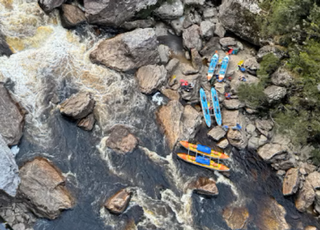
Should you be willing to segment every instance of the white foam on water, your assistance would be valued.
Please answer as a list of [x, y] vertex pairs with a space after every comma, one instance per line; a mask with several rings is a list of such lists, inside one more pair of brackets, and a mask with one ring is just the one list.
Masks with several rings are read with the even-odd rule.
[[13, 155], [16, 156], [19, 152], [20, 150], [18, 146], [19, 145], [15, 145], [10, 148], [10, 149]]
[[158, 107], [159, 106], [163, 104], [163, 100], [164, 100], [160, 93], [161, 92], [156, 92], [152, 97], [152, 101], [157, 103]]

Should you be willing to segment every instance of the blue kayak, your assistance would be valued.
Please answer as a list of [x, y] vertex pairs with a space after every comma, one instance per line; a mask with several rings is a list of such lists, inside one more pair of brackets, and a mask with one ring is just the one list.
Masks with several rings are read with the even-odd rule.
[[204, 91], [202, 87], [200, 90], [200, 100], [203, 112], [203, 113], [205, 120], [206, 123], [209, 128], [211, 125], [211, 118], [209, 110], [208, 103], [206, 97], [205, 91]]
[[229, 56], [227, 56], [229, 55], [225, 56], [222, 62], [221, 67], [219, 73], [219, 77], [218, 81], [221, 82], [222, 82], [225, 76], [227, 69], [229, 61]]
[[208, 72], [207, 77], [207, 79], [209, 82], [214, 74], [215, 69], [217, 64], [219, 60], [219, 57], [217, 51], [212, 57], [210, 63]]
[[219, 101], [217, 92], [216, 92], [215, 88], [211, 88], [211, 94], [212, 100], [214, 111], [215, 118], [218, 125], [221, 126], [222, 124], [222, 117], [220, 109]]

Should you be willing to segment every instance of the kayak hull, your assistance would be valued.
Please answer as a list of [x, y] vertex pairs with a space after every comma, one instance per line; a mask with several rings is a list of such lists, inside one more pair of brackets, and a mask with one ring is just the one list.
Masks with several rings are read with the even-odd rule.
[[221, 82], [224, 80], [228, 66], [229, 60], [229, 56], [225, 56], [222, 62], [221, 67], [219, 73], [218, 81]]
[[210, 127], [211, 125], [211, 118], [209, 110], [208, 103], [205, 92], [202, 87], [200, 90], [200, 100], [203, 113], [205, 121], [207, 126]]
[[214, 111], [215, 119], [218, 125], [221, 126], [222, 124], [222, 118], [219, 102], [217, 91], [213, 88], [211, 88], [211, 96], [214, 109]]
[[219, 164], [215, 162], [212, 160], [210, 160], [210, 165], [202, 164], [195, 161], [196, 157], [188, 155], [189, 154], [181, 153], [177, 153], [178, 157], [183, 160], [189, 163], [202, 167], [207, 168], [213, 170], [227, 172], [231, 170], [226, 166], [222, 164]]
[[209, 67], [207, 76], [207, 80], [210, 81], [212, 78], [213, 77], [216, 66], [218, 64], [219, 58], [218, 54], [217, 53], [213, 55], [211, 59]]
[[207, 156], [214, 159], [229, 159], [229, 156], [223, 153], [215, 151], [211, 149], [211, 153], [207, 153], [197, 150], [197, 145], [189, 143], [190, 142], [184, 141], [180, 141], [180, 143], [184, 148], [188, 149], [193, 152], [198, 152], [199, 154]]

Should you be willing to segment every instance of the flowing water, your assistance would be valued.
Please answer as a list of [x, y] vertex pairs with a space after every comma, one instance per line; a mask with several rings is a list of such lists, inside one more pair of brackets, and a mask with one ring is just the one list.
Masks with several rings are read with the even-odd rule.
[[[14, 53], [10, 58], [4, 56], [0, 57], [0, 81], [7, 82], [15, 98], [27, 111], [24, 135], [19, 146], [20, 150], [16, 157], [19, 166], [36, 156], [43, 156], [49, 159], [62, 170], [67, 179], [66, 184], [76, 199], [76, 204], [73, 209], [63, 212], [58, 219], [51, 221], [43, 219], [38, 220], [34, 228], [38, 230], [69, 230], [88, 229], [92, 230], [113, 229], [209, 229], [213, 230], [230, 229], [224, 219], [223, 214], [226, 207], [238, 207], [247, 209], [250, 217], [247, 222], [247, 229], [268, 229], [267, 222], [272, 222], [273, 215], [266, 214], [266, 210], [272, 209], [271, 205], [274, 200], [285, 209], [287, 222], [293, 229], [310, 224], [317, 225], [314, 218], [296, 211], [292, 198], [284, 198], [281, 193], [281, 182], [265, 163], [261, 162], [254, 153], [233, 151], [232, 160], [227, 163], [232, 169], [229, 176], [207, 170], [179, 161], [174, 153], [170, 152], [156, 121], [155, 112], [162, 102], [160, 96], [148, 97], [140, 93], [133, 74], [122, 74], [91, 63], [89, 59], [90, 51], [102, 40], [111, 35], [105, 32], [97, 36], [88, 24], [78, 31], [69, 31], [61, 27], [57, 11], [48, 16], [43, 13], [34, 0], [16, 0], [10, 1], [0, 0], [0, 29]], [[93, 132], [86, 132], [77, 127], [75, 123], [60, 115], [56, 104], [78, 91], [90, 91], [96, 101], [95, 113], [98, 122]], [[110, 128], [117, 124], [124, 124], [130, 127], [139, 141], [139, 147], [131, 153], [124, 155], [115, 153], [103, 144]], [[128, 186], [134, 195], [125, 213], [119, 216], [112, 215], [102, 207], [106, 199], [120, 189]], [[189, 181], [199, 176], [215, 177], [220, 194], [214, 198], [208, 198], [194, 194], [187, 187]], [[196, 138], [204, 144], [215, 146], [206, 136], [207, 129], [203, 127]]]

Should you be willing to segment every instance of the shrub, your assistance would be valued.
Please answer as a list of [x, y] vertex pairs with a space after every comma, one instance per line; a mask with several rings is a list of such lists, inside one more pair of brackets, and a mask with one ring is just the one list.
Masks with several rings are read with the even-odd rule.
[[255, 108], [262, 108], [267, 102], [267, 98], [263, 91], [264, 89], [263, 85], [261, 84], [253, 84], [243, 83], [239, 86], [237, 95], [238, 93], [239, 100], [243, 102], [250, 107]]
[[312, 160], [315, 165], [318, 166], [320, 165], [320, 149], [314, 149], [314, 151], [313, 149], [311, 153], [312, 157]]
[[260, 68], [257, 72], [258, 76], [268, 76], [271, 74], [279, 67], [280, 63], [280, 59], [273, 54], [272, 53], [268, 53], [270, 54], [265, 55], [260, 63]]

